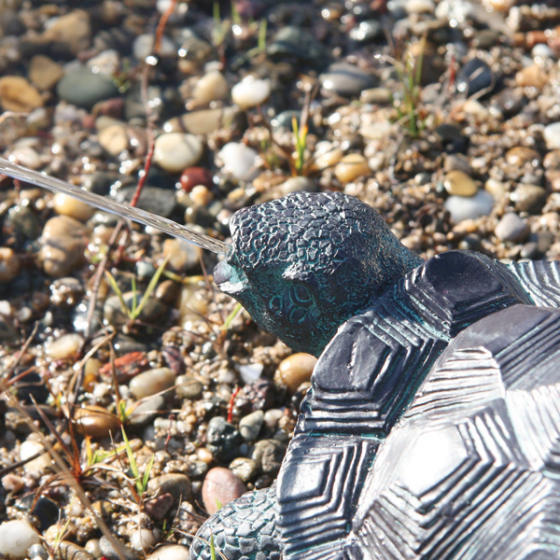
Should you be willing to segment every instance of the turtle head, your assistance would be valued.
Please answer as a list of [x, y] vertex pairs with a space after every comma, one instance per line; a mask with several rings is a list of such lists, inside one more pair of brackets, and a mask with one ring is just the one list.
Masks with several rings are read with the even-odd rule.
[[342, 323], [369, 305], [381, 291], [421, 263], [420, 259], [401, 244], [375, 210], [357, 199], [340, 193], [304, 193], [300, 192], [260, 205], [240, 210], [233, 217], [230, 225], [233, 243], [228, 255], [214, 270], [214, 279], [219, 288], [239, 301], [261, 327], [278, 337], [293, 349], [319, 355]]

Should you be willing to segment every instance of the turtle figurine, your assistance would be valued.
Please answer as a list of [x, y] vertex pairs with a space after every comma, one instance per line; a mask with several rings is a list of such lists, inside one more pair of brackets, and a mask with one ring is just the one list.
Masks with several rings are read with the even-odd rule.
[[209, 538], [228, 560], [472, 559], [483, 560], [544, 560], [560, 558], [560, 309], [560, 266], [553, 262], [528, 262], [506, 265], [474, 252], [449, 251], [424, 262], [399, 242], [378, 213], [358, 199], [339, 193], [294, 193], [281, 199], [238, 211], [231, 221], [232, 247], [213, 273], [218, 287], [242, 303], [257, 323], [294, 349], [320, 355], [275, 487], [251, 492], [224, 506], [202, 526], [191, 548], [190, 558], [210, 558]]

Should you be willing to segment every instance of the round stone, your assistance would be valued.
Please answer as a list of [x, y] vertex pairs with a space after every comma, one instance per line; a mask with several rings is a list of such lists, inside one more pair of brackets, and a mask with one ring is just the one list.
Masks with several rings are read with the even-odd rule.
[[503, 216], [495, 229], [495, 234], [500, 240], [508, 242], [519, 242], [526, 238], [529, 231], [529, 228], [525, 220], [524, 220], [514, 213], [508, 213]]
[[28, 113], [37, 108], [43, 106], [43, 100], [39, 91], [24, 78], [19, 76], [5, 76], [0, 79], [0, 105], [4, 110], [17, 112]]
[[74, 420], [78, 431], [82, 434], [97, 439], [108, 437], [112, 434], [113, 438], [121, 431], [121, 424], [118, 418], [102, 407], [91, 405], [75, 409]]
[[520, 87], [533, 87], [541, 90], [550, 80], [548, 73], [539, 65], [533, 64], [518, 71], [515, 77], [516, 85]]
[[328, 91], [346, 97], [351, 97], [360, 94], [362, 90], [371, 88], [375, 85], [372, 76], [357, 67], [346, 63], [337, 62], [331, 65], [326, 72], [320, 76], [320, 81], [323, 88]]
[[279, 366], [275, 377], [281, 384], [286, 386], [293, 395], [302, 383], [310, 381], [314, 368], [317, 362], [316, 357], [306, 353], [295, 353], [282, 361]]
[[267, 100], [271, 92], [271, 86], [269, 80], [260, 80], [252, 76], [248, 76], [232, 88], [232, 100], [243, 109], [254, 107], [261, 104]]
[[494, 201], [492, 195], [480, 189], [474, 196], [468, 197], [454, 195], [449, 197], [445, 203], [445, 209], [450, 213], [451, 221], [457, 223], [469, 219], [475, 219], [479, 217], [488, 215], [492, 210]]
[[217, 71], [210, 71], [199, 79], [193, 91], [193, 98], [201, 103], [209, 103], [216, 100], [226, 100], [229, 94], [229, 87], [227, 81], [221, 72]]
[[225, 171], [232, 175], [235, 179], [246, 181], [250, 181], [258, 175], [259, 158], [256, 151], [242, 143], [230, 142], [223, 147], [219, 153], [219, 156], [223, 163]]
[[431, 0], [408, 0], [406, 3], [406, 8], [407, 12], [411, 14], [413, 13], [417, 14], [428, 13], [433, 13], [435, 9], [435, 3]]
[[153, 548], [158, 541], [153, 531], [148, 529], [139, 529], [130, 535], [130, 545], [135, 551], [140, 552], [147, 552]]
[[103, 128], [98, 134], [98, 140], [101, 145], [107, 152], [113, 156], [116, 156], [128, 148], [129, 140], [128, 134], [125, 126], [120, 124], [115, 124]]
[[368, 175], [371, 173], [366, 158], [360, 154], [348, 154], [342, 158], [335, 168], [335, 174], [338, 180], [342, 183], [347, 183], [351, 182], [359, 177]]
[[242, 418], [239, 423], [239, 431], [242, 437], [247, 441], [254, 441], [257, 437], [259, 433], [263, 423], [264, 417], [264, 413], [262, 410], [258, 410]]
[[202, 498], [205, 509], [211, 515], [217, 511], [223, 506], [238, 498], [246, 492], [246, 488], [243, 482], [229, 469], [222, 467], [215, 467], [208, 472], [204, 480], [202, 488]]
[[189, 560], [189, 548], [181, 545], [172, 544], [160, 547], [153, 553], [147, 556], [146, 560]]
[[179, 398], [184, 398], [188, 399], [195, 400], [201, 397], [203, 392], [204, 386], [200, 381], [190, 376], [183, 375], [185, 376], [178, 376], [176, 382], [177, 386], [176, 391]]
[[176, 377], [172, 370], [168, 368], [158, 368], [156, 369], [152, 369], [138, 375], [132, 379], [129, 385], [131, 392], [136, 399], [141, 399], [169, 389], [175, 385]]
[[80, 350], [84, 343], [83, 337], [79, 334], [71, 333], [72, 334], [67, 334], [45, 344], [45, 354], [52, 360], [60, 360], [69, 358], [75, 355]]
[[457, 75], [457, 90], [461, 93], [463, 93], [470, 97], [480, 92], [489, 93], [494, 89], [496, 83], [496, 79], [492, 71], [486, 62], [477, 58], [473, 58], [464, 64]]
[[9, 282], [15, 278], [18, 274], [20, 269], [20, 262], [19, 258], [11, 248], [4, 247], [0, 247], [0, 282]]
[[239, 457], [234, 459], [229, 466], [229, 469], [240, 479], [244, 482], [248, 482], [256, 475], [258, 471], [256, 463], [251, 459], [243, 457]]
[[154, 161], [164, 169], [177, 174], [186, 168], [195, 165], [201, 157], [203, 152], [203, 147], [201, 142], [195, 135], [175, 132], [161, 134], [156, 140], [154, 148]]
[[86, 11], [77, 9], [53, 19], [43, 33], [41, 38], [44, 42], [53, 44], [60, 49], [71, 55], [76, 56], [81, 51], [88, 49], [91, 44], [91, 29], [90, 16]]
[[527, 212], [533, 214], [540, 212], [546, 202], [547, 197], [547, 193], [545, 189], [536, 185], [530, 185], [520, 184], [511, 195], [511, 199], [515, 204], [515, 210], [522, 212]]
[[77, 199], [63, 193], [57, 193], [54, 198], [54, 209], [57, 214], [67, 216], [83, 222], [87, 221], [95, 213], [95, 208], [92, 206], [80, 201]]
[[474, 195], [478, 192], [478, 187], [476, 182], [468, 175], [462, 171], [458, 170], [453, 170], [446, 174], [444, 181], [444, 187], [450, 195], [455, 195], [465, 197], [470, 197]]
[[190, 192], [195, 186], [202, 185], [207, 187], [211, 187], [213, 183], [213, 177], [210, 171], [201, 167], [189, 167], [182, 172], [180, 180], [181, 188], [186, 192]]
[[12, 558], [16, 560], [26, 558], [28, 548], [33, 545], [40, 544], [41, 540], [38, 534], [35, 530], [27, 521], [20, 520], [6, 521], [0, 525], [0, 554], [5, 557]]
[[86, 231], [82, 223], [68, 216], [58, 216], [49, 220], [45, 225], [41, 239], [41, 248], [39, 257], [47, 274], [56, 278], [67, 276], [84, 262], [84, 254], [87, 242]]
[[64, 73], [63, 67], [48, 57], [43, 55], [36, 55], [31, 60], [29, 64], [29, 78], [34, 85], [40, 90], [48, 90], [55, 86]]
[[378, 20], [367, 20], [361, 22], [349, 31], [349, 37], [354, 41], [361, 43], [365, 43], [373, 40], [379, 37], [383, 34], [383, 26]]
[[544, 129], [543, 133], [544, 139], [549, 150], [560, 149], [560, 122], [556, 122], [548, 125]]
[[163, 495], [164, 494], [170, 494], [174, 500], [174, 504], [177, 504], [183, 501], [188, 501], [191, 499], [192, 489], [191, 481], [187, 475], [179, 473], [170, 473], [168, 474], [163, 474], [149, 481], [148, 485], [148, 489], [151, 494]]
[[100, 73], [94, 73], [88, 68], [83, 67], [68, 71], [59, 81], [57, 85], [57, 93], [60, 98], [76, 106], [91, 109], [97, 102], [114, 97], [119, 95], [118, 89], [110, 76]]
[[515, 166], [521, 166], [529, 162], [538, 164], [541, 160], [540, 154], [536, 151], [532, 149], [525, 147], [521, 146], [517, 146], [508, 150], [505, 155], [506, 161], [509, 164]]

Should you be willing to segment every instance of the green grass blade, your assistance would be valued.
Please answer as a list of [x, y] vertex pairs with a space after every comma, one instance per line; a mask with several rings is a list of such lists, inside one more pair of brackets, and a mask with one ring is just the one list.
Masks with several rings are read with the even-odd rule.
[[136, 309], [136, 313], [133, 319], [137, 319], [140, 315], [149, 298], [153, 292], [167, 264], [169, 260], [170, 256], [168, 256], [162, 263], [158, 268], [152, 278], [144, 294], [140, 303]]
[[258, 38], [258, 47], [259, 51], [264, 52], [266, 51], [266, 44], [267, 24], [267, 20], [268, 19], [264, 18], [260, 20]]
[[125, 443], [125, 447], [130, 466], [133, 475], [136, 480], [139, 481], [140, 476], [135, 458], [124, 428], [125, 427], [121, 427], [123, 438]]
[[114, 277], [109, 271], [105, 271], [106, 277], [111, 287], [118, 298], [123, 312], [130, 320], [131, 317], [131, 313], [124, 300], [122, 292], [119, 287]]
[[213, 534], [211, 534], [210, 539], [210, 548], [211, 560], [216, 560], [216, 550], [215, 550]]
[[150, 475], [154, 462], [155, 458], [155, 454], [152, 454], [152, 456], [146, 468], [142, 481], [142, 489], [143, 487], [142, 495], [147, 489], [148, 484], [150, 476]]

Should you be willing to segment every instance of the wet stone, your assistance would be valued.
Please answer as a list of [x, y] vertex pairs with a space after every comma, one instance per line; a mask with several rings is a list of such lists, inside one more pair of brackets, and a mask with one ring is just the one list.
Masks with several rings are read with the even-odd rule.
[[490, 93], [494, 88], [496, 84], [496, 79], [490, 67], [482, 59], [474, 58], [464, 64], [457, 74], [457, 89], [460, 93], [464, 93], [469, 97], [481, 92]]
[[204, 387], [202, 383], [198, 380], [192, 377], [184, 375], [177, 377], [176, 383], [177, 385], [176, 392], [179, 398], [184, 398], [194, 400], [199, 399], [202, 395]]
[[326, 90], [341, 96], [350, 97], [358, 95], [364, 90], [371, 88], [375, 85], [372, 77], [367, 73], [355, 66], [345, 63], [335, 63], [328, 67], [328, 71], [320, 76], [321, 85]]
[[40, 94], [35, 87], [28, 82], [25, 78], [18, 76], [5, 76], [0, 78], [0, 106], [6, 111], [10, 111], [26, 113], [31, 112], [32, 110], [43, 106], [43, 100]]
[[526, 238], [529, 232], [529, 229], [526, 221], [521, 218], [516, 214], [512, 213], [508, 213], [503, 216], [495, 229], [495, 233], [498, 238], [503, 241], [518, 242]]
[[450, 195], [455, 195], [465, 197], [470, 197], [475, 195], [478, 190], [478, 185], [471, 177], [462, 171], [456, 170], [448, 172], [444, 179], [444, 187]]
[[156, 139], [154, 149], [154, 161], [164, 169], [173, 173], [178, 173], [188, 167], [195, 165], [202, 156], [203, 148], [201, 141], [195, 136], [191, 134], [185, 134], [177, 132], [163, 133]]
[[208, 422], [207, 439], [207, 446], [213, 455], [218, 460], [225, 461], [232, 460], [238, 453], [238, 448], [241, 441], [240, 435], [236, 428], [231, 424], [227, 422], [221, 417], [214, 417]]
[[540, 212], [546, 202], [547, 197], [547, 193], [544, 188], [534, 185], [519, 185], [511, 195], [511, 200], [515, 203], [515, 207], [517, 211], [533, 214]]
[[[176, 204], [175, 194], [172, 190], [148, 186], [144, 186], [136, 206], [141, 209], [149, 211], [163, 217], [169, 217], [175, 208]], [[123, 187], [116, 192], [115, 199], [120, 202], [130, 202], [137, 187]]]
[[114, 438], [121, 431], [121, 424], [118, 418], [114, 415], [110, 413], [102, 407], [92, 405], [76, 409], [74, 416], [74, 421], [79, 432], [95, 439], [107, 438], [111, 433]]
[[168, 368], [158, 368], [146, 371], [138, 375], [131, 380], [129, 386], [131, 392], [137, 400], [169, 389], [175, 385], [176, 381], [175, 374]]
[[248, 482], [256, 475], [258, 471], [256, 463], [251, 459], [243, 457], [239, 457], [234, 459], [229, 466], [229, 468], [238, 478], [244, 482]]
[[118, 96], [119, 92], [111, 77], [101, 73], [93, 73], [89, 68], [79, 68], [67, 72], [60, 80], [57, 85], [57, 93], [60, 98], [74, 105], [88, 109], [92, 108], [97, 102], [114, 97]]
[[475, 195], [470, 197], [458, 196], [450, 196], [445, 203], [445, 208], [450, 214], [451, 221], [455, 223], [470, 219], [473, 219], [490, 214], [494, 203], [493, 197], [485, 191], [479, 190]]
[[246, 488], [242, 481], [230, 470], [223, 467], [215, 467], [208, 472], [204, 480], [202, 488], [202, 498], [205, 509], [209, 514], [213, 514], [221, 508], [220, 504], [223, 506], [240, 497], [245, 493]]
[[242, 418], [239, 423], [239, 432], [242, 437], [247, 441], [254, 441], [258, 436], [263, 423], [264, 415], [263, 410], [258, 410]]
[[189, 501], [191, 498], [191, 481], [187, 475], [178, 473], [171, 473], [169, 474], [164, 474], [150, 480], [148, 484], [148, 491], [154, 495], [159, 495], [170, 494], [174, 500], [174, 505], [176, 505], [182, 501]]
[[275, 377], [281, 384], [286, 386], [291, 393], [294, 394], [302, 383], [310, 381], [312, 373], [317, 362], [317, 358], [309, 354], [303, 353], [295, 353], [282, 361], [278, 367]]

